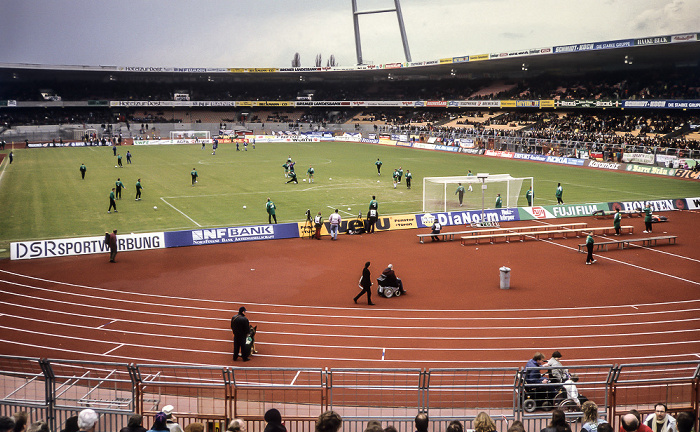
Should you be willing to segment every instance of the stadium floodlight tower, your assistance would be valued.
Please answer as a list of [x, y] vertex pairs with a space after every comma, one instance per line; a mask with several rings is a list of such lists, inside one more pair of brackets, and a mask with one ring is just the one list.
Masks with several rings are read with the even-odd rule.
[[477, 173], [477, 178], [481, 181], [482, 185], [481, 184], [482, 196], [482, 200], [481, 219], [480, 224], [483, 226], [486, 222], [484, 213], [485, 211], [485, 190], [487, 189], [486, 180], [488, 179], [489, 175], [488, 173]]
[[395, 7], [392, 9], [370, 10], [368, 11], [358, 12], [357, 7], [357, 0], [351, 0], [352, 4], [355, 39], [357, 59], [357, 64], [359, 65], [363, 64], [362, 56], [361, 43], [359, 29], [359, 15], [383, 13], [388, 12], [395, 12], [397, 16], [401, 38], [402, 40], [405, 57], [407, 62], [412, 62], [408, 43], [399, 0], [394, 0]]

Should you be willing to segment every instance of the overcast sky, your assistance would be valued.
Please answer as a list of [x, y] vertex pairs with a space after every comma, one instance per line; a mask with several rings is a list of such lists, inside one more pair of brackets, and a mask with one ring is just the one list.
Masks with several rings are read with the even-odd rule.
[[[341, 67], [357, 64], [354, 36], [351, 0], [121, 0], [108, 2], [101, 0], [0, 0], [0, 63], [33, 63], [53, 65], [171, 66], [182, 67], [289, 67], [296, 51], [300, 54], [302, 66], [314, 66], [315, 55], [321, 53], [324, 65], [332, 53]], [[400, 0], [413, 61], [568, 44], [700, 31], [700, 0]], [[376, 64], [405, 61], [395, 13], [360, 16], [363, 62]], [[356, 0], [360, 11], [393, 8], [394, 0]]]

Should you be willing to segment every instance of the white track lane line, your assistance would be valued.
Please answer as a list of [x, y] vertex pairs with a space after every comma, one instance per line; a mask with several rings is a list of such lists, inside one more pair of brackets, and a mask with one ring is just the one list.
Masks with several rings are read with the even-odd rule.
[[[0, 273], [4, 273], [33, 280], [59, 285], [74, 287], [122, 295], [131, 295], [139, 297], [152, 297], [157, 299], [180, 300], [191, 302], [226, 304], [235, 305], [236, 309], [241, 301], [228, 301], [182, 297], [178, 297], [156, 294], [133, 292], [82, 285], [47, 279], [11, 272], [0, 269]], [[668, 306], [675, 309], [679, 304], [700, 303], [700, 299], [683, 300], [663, 302], [597, 306], [593, 304], [586, 309], [609, 309], [628, 308], [633, 306], [646, 307]], [[341, 310], [355, 314], [359, 311], [353, 307], [337, 307], [305, 305], [291, 305], [264, 303], [246, 303], [255, 306], [277, 308], [329, 310], [337, 311]], [[529, 311], [537, 312], [548, 311], [571, 310], [570, 306], [558, 308], [523, 308], [501, 309], [455, 309], [448, 312], [461, 313], [505, 312], [507, 313]], [[401, 312], [445, 312], [445, 309], [401, 309]], [[373, 311], [392, 311], [396, 313], [396, 309], [380, 308], [374, 308]], [[223, 309], [209, 308], [210, 310], [230, 312], [235, 311], [232, 305], [232, 309]], [[326, 317], [328, 315], [294, 314], [284, 312], [284, 315], [303, 315]], [[254, 313], [275, 315], [280, 314], [263, 311], [256, 311]], [[177, 308], [196, 308], [181, 305]], [[10, 284], [17, 284], [14, 282], [0, 280]], [[156, 302], [152, 304], [162, 305], [162, 302]], [[55, 291], [65, 294], [71, 294], [61, 291]], [[111, 299], [117, 301], [127, 301], [119, 299]], [[148, 304], [141, 300], [139, 303]], [[404, 319], [411, 319], [409, 316]]]

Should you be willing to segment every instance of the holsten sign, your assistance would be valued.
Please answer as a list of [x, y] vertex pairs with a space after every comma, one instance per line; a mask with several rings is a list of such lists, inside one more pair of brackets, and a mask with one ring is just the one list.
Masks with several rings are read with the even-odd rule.
[[[109, 252], [109, 246], [104, 242], [105, 236], [90, 237], [16, 242], [11, 242], [11, 259], [14, 260], [68, 256], [92, 254]], [[164, 233], [153, 233], [118, 235], [117, 240], [119, 252], [165, 248]]]

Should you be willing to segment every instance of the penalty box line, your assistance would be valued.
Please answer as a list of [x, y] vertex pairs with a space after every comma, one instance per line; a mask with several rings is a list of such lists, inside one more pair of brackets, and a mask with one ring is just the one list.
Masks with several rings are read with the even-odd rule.
[[160, 199], [166, 204], [182, 215], [193, 223], [199, 227], [203, 227], [202, 226], [186, 214], [177, 208], [162, 197]]

